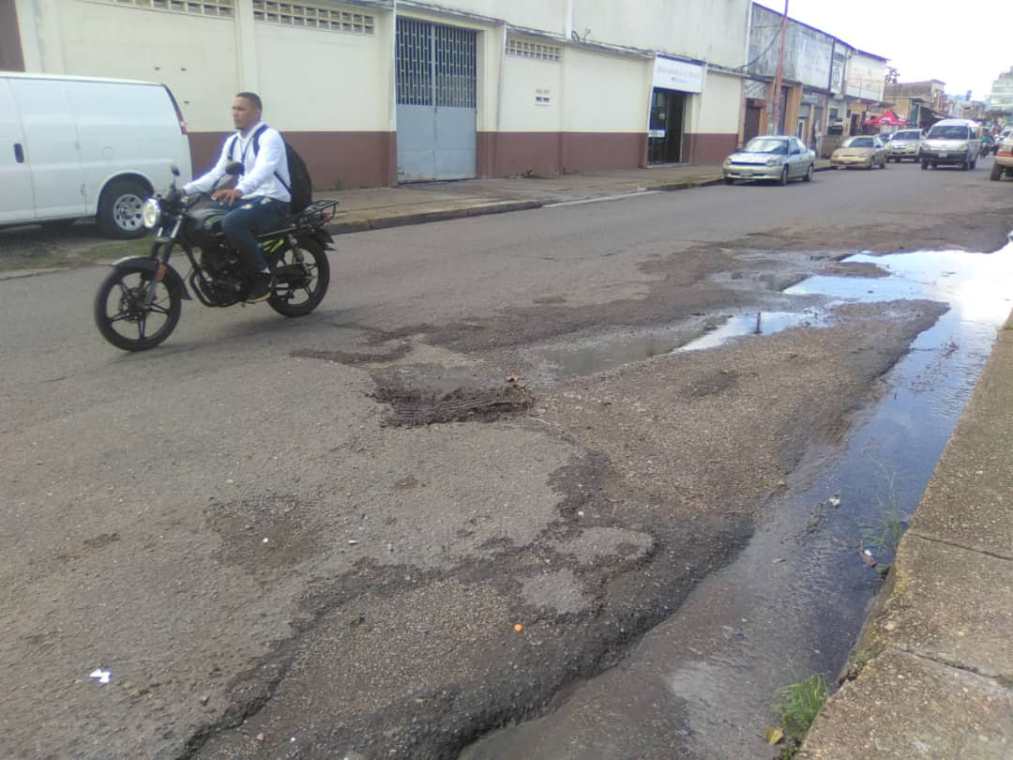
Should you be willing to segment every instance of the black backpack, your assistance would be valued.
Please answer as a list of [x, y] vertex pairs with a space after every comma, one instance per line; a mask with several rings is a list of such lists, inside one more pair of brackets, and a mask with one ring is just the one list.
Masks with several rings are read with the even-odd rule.
[[[290, 187], [276, 171], [275, 176], [290, 194], [291, 198], [290, 207], [290, 212], [296, 214], [308, 207], [312, 201], [312, 181], [305, 162], [297, 152], [283, 139], [291, 183]], [[259, 152], [260, 139], [263, 132], [267, 129], [269, 125], [263, 124], [253, 135], [253, 150], [254, 160]], [[233, 151], [238, 138], [238, 134], [230, 141], [228, 149], [228, 160], [233, 161]]]

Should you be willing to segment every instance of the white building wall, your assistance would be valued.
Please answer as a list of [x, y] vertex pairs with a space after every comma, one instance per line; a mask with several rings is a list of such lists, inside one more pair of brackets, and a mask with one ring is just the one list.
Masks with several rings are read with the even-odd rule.
[[743, 79], [736, 77], [723, 75], [712, 71], [707, 74], [703, 95], [693, 97], [696, 118], [689, 126], [689, 133], [738, 135], [743, 101]]
[[392, 73], [390, 23], [384, 23], [371, 35], [333, 32], [328, 30], [290, 28], [264, 22], [256, 22], [256, 42], [257, 90], [280, 128], [291, 130], [383, 131], [388, 129], [391, 105], [390, 90]]
[[727, 67], [737, 67], [745, 64], [748, 20], [751, 0], [636, 0], [632, 2], [620, 2], [616, 0], [574, 0], [573, 31], [593, 41], [667, 52]]
[[436, 12], [440, 9], [481, 16], [491, 19], [503, 20], [512, 25], [552, 33], [563, 36], [568, 32], [567, 25], [569, 0], [477, 0], [439, 0], [433, 3], [417, 2], [410, 0], [398, 0], [399, 12], [414, 15], [419, 12]]
[[[374, 166], [392, 163], [393, 134], [396, 129], [393, 4], [342, 4], [336, 0], [308, 0], [309, 4], [371, 17], [370, 32], [306, 28], [254, 17], [254, 0], [193, 0], [192, 7], [216, 6], [230, 12], [220, 16], [155, 9], [135, 0], [16, 0], [27, 70], [164, 82], [172, 89], [190, 126], [195, 163], [207, 163], [230, 128], [229, 105], [235, 92], [249, 88], [264, 97], [267, 119], [280, 129], [300, 136], [299, 148], [325, 164], [325, 183], [353, 186], [394, 175]], [[547, 134], [575, 134], [575, 141], [559, 140], [562, 166], [591, 167], [590, 159], [617, 151], [606, 146], [595, 154], [588, 141], [595, 134], [604, 135], [604, 145], [621, 147], [624, 166], [637, 165], [638, 145], [646, 138], [654, 49], [730, 66], [743, 64], [749, 0], [642, 0], [626, 3], [597, 0], [443, 0], [433, 3], [398, 0], [398, 14], [477, 31], [477, 128], [483, 157], [501, 149], [482, 135], [501, 133], [545, 134], [532, 150], [548, 151]], [[707, 75], [703, 94], [687, 98], [686, 133], [731, 134], [737, 131], [742, 86], [731, 76]], [[558, 62], [508, 56], [505, 41], [517, 35], [561, 50]], [[570, 41], [571, 27], [594, 43], [628, 46], [644, 52], [618, 52]], [[540, 30], [548, 35], [526, 34], [523, 29]]]
[[850, 60], [848, 66], [846, 94], [851, 97], [874, 101], [882, 101], [884, 97], [885, 83], [887, 69], [886, 62], [855, 51]]
[[504, 63], [502, 91], [502, 117], [498, 130], [505, 132], [560, 132], [562, 127], [564, 77], [564, 65], [562, 61], [548, 61], [506, 56]]
[[18, 11], [25, 50], [33, 49], [32, 55], [26, 55], [26, 67], [30, 72], [133, 79], [165, 83], [172, 89], [191, 126], [197, 129], [217, 129], [229, 124], [229, 97], [240, 87], [234, 19], [200, 16], [83, 0], [19, 0]]
[[652, 60], [590, 52], [576, 48], [569, 48], [564, 55], [564, 90], [562, 128], [566, 132], [621, 133], [645, 133], [651, 89]]

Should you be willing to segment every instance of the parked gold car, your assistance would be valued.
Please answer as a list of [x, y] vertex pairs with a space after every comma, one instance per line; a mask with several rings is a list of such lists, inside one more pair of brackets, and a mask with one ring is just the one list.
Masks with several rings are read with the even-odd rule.
[[831, 163], [834, 169], [843, 168], [859, 167], [869, 170], [877, 166], [883, 169], [887, 168], [887, 151], [886, 147], [877, 136], [856, 136], [848, 139], [831, 155]]

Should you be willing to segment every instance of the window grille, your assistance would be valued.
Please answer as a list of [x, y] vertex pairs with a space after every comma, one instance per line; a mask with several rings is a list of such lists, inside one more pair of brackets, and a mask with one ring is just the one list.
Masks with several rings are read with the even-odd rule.
[[525, 41], [518, 39], [512, 39], [508, 40], [507, 54], [520, 57], [555, 62], [560, 61], [562, 52], [561, 47]]
[[367, 14], [358, 13], [302, 3], [277, 2], [273, 0], [253, 0], [254, 16], [256, 20], [290, 26], [312, 28], [360, 34], [375, 34], [375, 17]]
[[477, 33], [472, 30], [441, 25], [399, 15], [397, 22], [397, 101], [399, 105], [416, 105], [446, 108], [477, 108]]
[[226, 17], [232, 17], [234, 13], [234, 0], [105, 0], [105, 2], [117, 5], [168, 11], [198, 15]]

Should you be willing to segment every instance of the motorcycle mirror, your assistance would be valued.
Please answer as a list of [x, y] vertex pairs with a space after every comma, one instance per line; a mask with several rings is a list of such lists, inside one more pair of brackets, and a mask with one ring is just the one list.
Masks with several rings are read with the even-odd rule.
[[227, 165], [225, 172], [229, 175], [232, 176], [240, 176], [243, 172], [243, 164], [239, 162], [232, 162]]

